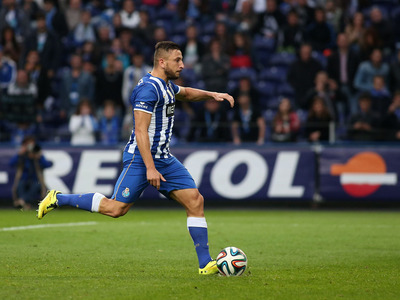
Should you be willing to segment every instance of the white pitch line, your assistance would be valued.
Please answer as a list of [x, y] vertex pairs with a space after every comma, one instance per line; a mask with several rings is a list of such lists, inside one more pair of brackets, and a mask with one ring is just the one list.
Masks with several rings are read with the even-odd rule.
[[30, 225], [24, 226], [8, 227], [0, 228], [0, 231], [10, 231], [27, 230], [45, 228], [65, 227], [82, 226], [86, 226], [95, 225], [99, 223], [97, 222], [92, 221], [90, 222], [84, 222], [66, 223], [50, 224]]

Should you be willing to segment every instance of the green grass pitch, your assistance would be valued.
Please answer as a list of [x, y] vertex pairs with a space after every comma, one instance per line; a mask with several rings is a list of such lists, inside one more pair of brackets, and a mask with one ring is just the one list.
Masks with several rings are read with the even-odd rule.
[[[199, 276], [194, 247], [186, 228], [186, 218], [183, 210], [153, 210], [139, 209], [130, 211], [126, 216], [116, 219], [72, 209], [59, 209], [49, 214], [41, 221], [37, 220], [33, 211], [23, 212], [12, 210], [0, 210], [0, 299], [319, 299], [400, 299], [400, 212], [343, 211], [225, 210], [207, 210], [206, 215], [208, 223], [211, 255], [216, 257], [220, 249], [229, 246], [239, 247], [247, 254], [249, 264], [245, 274], [239, 277]], [[5, 231], [4, 227], [73, 222], [97, 222], [93, 225]]]

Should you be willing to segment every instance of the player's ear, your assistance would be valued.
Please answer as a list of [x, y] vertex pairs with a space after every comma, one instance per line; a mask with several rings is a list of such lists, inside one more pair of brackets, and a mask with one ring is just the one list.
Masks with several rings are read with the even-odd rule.
[[161, 57], [159, 60], [159, 66], [162, 68], [166, 67], [165, 66], [165, 62], [164, 58]]

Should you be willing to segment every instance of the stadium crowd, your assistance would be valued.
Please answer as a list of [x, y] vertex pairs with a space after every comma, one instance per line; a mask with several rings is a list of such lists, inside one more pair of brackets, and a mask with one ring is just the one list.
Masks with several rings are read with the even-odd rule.
[[336, 139], [369, 141], [388, 140], [400, 140], [400, 5], [397, 0], [362, 0], [358, 1], [330, 0], [141, 0], [1, 0], [0, 19], [0, 106], [0, 142], [20, 144], [26, 135], [34, 135], [39, 141], [56, 142], [70, 142], [74, 145], [91, 145], [98, 143], [113, 145], [128, 140], [132, 126], [132, 112], [129, 101], [130, 93], [141, 77], [151, 70], [154, 46], [158, 41], [171, 40], [179, 44], [183, 52], [185, 68], [176, 84], [232, 93], [236, 101], [235, 110], [230, 110], [223, 104], [212, 101], [191, 104], [179, 103], [175, 113], [175, 137], [178, 142], [251, 142], [262, 144], [267, 141], [283, 142], [292, 141], [328, 142], [334, 132]]

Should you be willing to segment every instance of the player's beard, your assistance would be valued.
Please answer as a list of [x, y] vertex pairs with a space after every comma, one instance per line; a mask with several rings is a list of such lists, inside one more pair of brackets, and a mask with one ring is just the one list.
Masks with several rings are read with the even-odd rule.
[[180, 71], [177, 76], [177, 72], [175, 72], [171, 69], [167, 67], [166, 67], [164, 71], [166, 76], [168, 80], [174, 80], [179, 78], [180, 74]]

